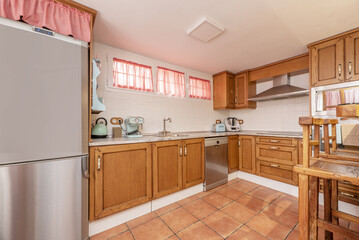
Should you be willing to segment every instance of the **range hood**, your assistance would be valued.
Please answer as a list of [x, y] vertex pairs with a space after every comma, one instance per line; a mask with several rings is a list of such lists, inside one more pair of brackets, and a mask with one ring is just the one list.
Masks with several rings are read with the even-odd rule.
[[273, 78], [273, 87], [265, 91], [260, 93], [253, 97], [248, 99], [248, 100], [253, 101], [263, 101], [276, 99], [280, 99], [297, 97], [302, 96], [309, 95], [309, 89], [306, 89], [290, 85], [290, 79], [289, 74], [285, 74], [285, 75], [278, 76]]

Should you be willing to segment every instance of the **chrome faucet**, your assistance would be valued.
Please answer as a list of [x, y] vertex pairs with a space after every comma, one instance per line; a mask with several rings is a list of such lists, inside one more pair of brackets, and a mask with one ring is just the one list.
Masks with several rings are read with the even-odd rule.
[[170, 133], [170, 131], [166, 131], [166, 121], [171, 122], [172, 122], [171, 118], [170, 117], [166, 119], [165, 117], [163, 120], [163, 131], [161, 132], [160, 133], [164, 135], [164, 136], [169, 133]]

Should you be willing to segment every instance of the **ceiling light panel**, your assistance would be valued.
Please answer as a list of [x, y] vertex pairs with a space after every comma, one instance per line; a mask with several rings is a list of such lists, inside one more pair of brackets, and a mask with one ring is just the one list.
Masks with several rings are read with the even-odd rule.
[[219, 35], [224, 32], [224, 28], [214, 21], [204, 17], [193, 27], [188, 31], [187, 30], [187, 35], [188, 35], [205, 43], [209, 42], [210, 41]]

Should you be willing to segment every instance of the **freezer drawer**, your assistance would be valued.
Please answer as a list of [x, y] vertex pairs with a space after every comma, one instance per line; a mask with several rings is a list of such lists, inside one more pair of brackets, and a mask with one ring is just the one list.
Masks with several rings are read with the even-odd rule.
[[0, 166], [0, 240], [17, 240], [21, 239], [32, 240], [83, 240], [88, 238], [88, 199], [87, 193], [88, 185], [88, 180], [84, 175], [82, 170], [86, 168], [87, 157], [84, 158], [79, 157], [58, 160], [46, 161], [41, 161], [30, 163], [14, 165], [7, 165]]

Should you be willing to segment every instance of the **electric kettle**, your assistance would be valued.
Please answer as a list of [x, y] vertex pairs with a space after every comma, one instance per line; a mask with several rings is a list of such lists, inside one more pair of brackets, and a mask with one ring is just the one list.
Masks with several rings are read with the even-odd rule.
[[[91, 137], [94, 138], [106, 138], [108, 134], [107, 124], [107, 120], [105, 118], [101, 117], [97, 119], [94, 126], [93, 127], [91, 131]], [[98, 121], [101, 120], [103, 121]]]

